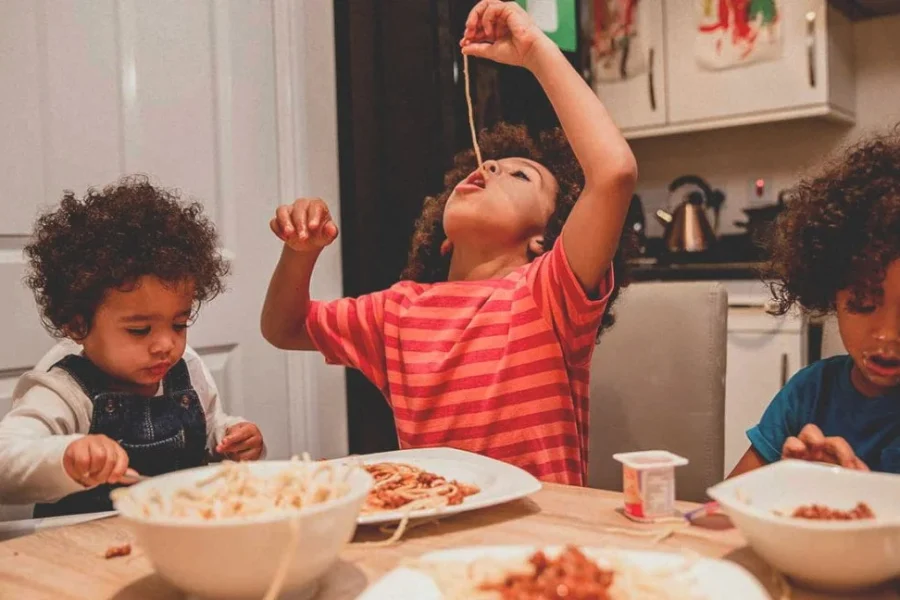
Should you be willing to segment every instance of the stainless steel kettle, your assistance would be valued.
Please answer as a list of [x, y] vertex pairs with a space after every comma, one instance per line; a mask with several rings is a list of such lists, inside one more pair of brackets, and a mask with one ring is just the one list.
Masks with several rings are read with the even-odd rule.
[[[709, 249], [715, 243], [721, 205], [724, 200], [724, 194], [719, 190], [712, 190], [706, 181], [696, 176], [688, 175], [675, 179], [668, 188], [673, 193], [683, 185], [693, 185], [699, 189], [689, 193], [684, 201], [679, 204], [671, 214], [661, 209], [656, 212], [656, 217], [665, 229], [663, 238], [667, 250], [672, 253], [689, 252], [701, 252]], [[715, 227], [710, 225], [706, 212], [707, 208], [711, 208], [715, 215]]]

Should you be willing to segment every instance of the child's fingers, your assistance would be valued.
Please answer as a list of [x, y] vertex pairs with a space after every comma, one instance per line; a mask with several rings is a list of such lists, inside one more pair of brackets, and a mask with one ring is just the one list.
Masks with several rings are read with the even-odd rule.
[[276, 211], [276, 216], [272, 223], [273, 232], [280, 237], [285, 238], [290, 237], [294, 230], [291, 214], [291, 207], [282, 205]]
[[277, 218], [270, 219], [270, 229], [277, 237], [283, 241], [287, 241], [287, 236], [284, 234]]
[[83, 485], [88, 485], [87, 478], [89, 476], [90, 462], [90, 454], [85, 445], [81, 444], [74, 444], [66, 453], [64, 457], [64, 466], [69, 474], [74, 480]]
[[491, 3], [486, 9], [482, 17], [481, 22], [485, 35], [489, 39], [497, 39], [497, 35], [498, 21], [506, 17], [508, 8], [504, 2], [498, 3]]
[[254, 461], [259, 459], [261, 455], [262, 451], [261, 446], [245, 450], [237, 454], [234, 458], [239, 461]]
[[228, 432], [222, 442], [222, 445], [228, 449], [233, 450], [238, 447], [247, 440], [251, 439], [255, 434], [254, 428], [250, 427], [242, 427], [236, 426]]
[[261, 447], [262, 443], [262, 439], [260, 435], [254, 434], [247, 439], [231, 444], [228, 450], [229, 454], [238, 455], [249, 450]]
[[295, 205], [290, 212], [290, 223], [291, 229], [297, 233], [298, 238], [303, 239], [308, 238], [307, 225], [307, 206], [303, 205], [299, 206]]
[[866, 463], [862, 461], [859, 457], [855, 457], [855, 460], [853, 468], [856, 470], [868, 472], [871, 470]]
[[103, 444], [95, 441], [95, 442], [89, 445], [90, 461], [88, 471], [92, 481], [96, 482], [99, 476], [106, 466], [108, 453], [107, 450]]
[[108, 480], [111, 483], [117, 483], [123, 478], [128, 470], [129, 459], [127, 453], [119, 446], [116, 452], [116, 459]]
[[844, 438], [840, 437], [830, 437], [825, 440], [825, 449], [828, 454], [832, 456], [839, 465], [846, 468], [855, 468], [858, 460], [852, 448]]
[[492, 55], [493, 45], [489, 43], [474, 42], [469, 44], [468, 44], [462, 48], [462, 53], [473, 57], [490, 59]]
[[805, 459], [808, 452], [806, 445], [798, 438], [793, 436], [786, 439], [783, 445], [782, 454], [783, 458]]
[[322, 231], [326, 238], [329, 244], [330, 243], [335, 240], [338, 235], [339, 231], [337, 225], [333, 221], [329, 219], [323, 226]]
[[470, 12], [466, 22], [464, 39], [470, 39], [474, 37], [476, 32], [482, 21], [482, 15], [491, 3], [489, 0], [481, 0]]
[[102, 452], [105, 456], [102, 467], [94, 476], [96, 483], [105, 483], [110, 481], [114, 471], [120, 458], [120, 451], [124, 453], [119, 445], [114, 441], [108, 438], [99, 438], [97, 446], [98, 452]]
[[113, 470], [115, 468], [117, 459], [116, 453], [107, 449], [107, 458], [102, 469], [94, 476], [96, 483], [105, 483], [110, 481]]
[[310, 204], [307, 213], [308, 227], [311, 233], [319, 229], [320, 224], [330, 217], [330, 216], [327, 206], [324, 202], [315, 202]]
[[825, 436], [819, 427], [813, 424], [807, 424], [801, 431], [798, 437], [812, 452], [820, 452], [825, 449]]

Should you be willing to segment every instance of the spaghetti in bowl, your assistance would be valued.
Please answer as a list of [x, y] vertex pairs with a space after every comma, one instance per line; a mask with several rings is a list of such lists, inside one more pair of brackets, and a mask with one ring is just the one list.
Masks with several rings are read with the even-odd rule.
[[708, 494], [717, 501], [756, 552], [772, 566], [802, 585], [813, 588], [841, 592], [872, 587], [900, 576], [900, 506], [896, 500], [900, 495], [900, 476], [880, 473], [866, 473], [787, 459], [724, 482], [708, 490]]
[[180, 589], [200, 597], [229, 599], [262, 598], [275, 588], [292, 593], [314, 592], [314, 584], [334, 562], [355, 531], [357, 517], [373, 482], [371, 476], [354, 463], [337, 461], [316, 463], [296, 460], [218, 465], [176, 472], [147, 480], [130, 487], [117, 490], [113, 499], [116, 508], [161, 576]]

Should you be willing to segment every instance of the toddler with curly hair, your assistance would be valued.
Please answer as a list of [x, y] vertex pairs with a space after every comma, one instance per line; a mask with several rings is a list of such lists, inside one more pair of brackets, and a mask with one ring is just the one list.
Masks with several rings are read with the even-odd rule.
[[600, 101], [558, 49], [517, 4], [487, 0], [473, 7], [461, 45], [465, 54], [528, 68], [540, 80], [564, 127], [531, 140], [524, 128], [502, 125], [480, 137], [486, 160], [480, 169], [471, 151], [461, 154], [445, 179], [446, 191], [426, 202], [414, 236], [410, 258], [401, 282], [384, 291], [330, 302], [310, 301], [309, 282], [318, 255], [339, 233], [322, 200], [305, 198], [278, 209], [269, 226], [285, 244], [268, 291], [261, 322], [264, 336], [278, 348], [320, 351], [329, 362], [358, 369], [381, 390], [393, 410], [401, 448], [451, 446], [515, 464], [545, 481], [579, 485], [586, 484], [588, 437], [588, 397], [591, 355], [599, 330], [611, 321], [608, 309], [618, 290], [619, 241], [636, 178], [635, 158]]
[[0, 423], [0, 501], [12, 504], [35, 504], [36, 518], [111, 510], [110, 488], [133, 481], [137, 475], [155, 475], [202, 465], [210, 459], [256, 460], [265, 452], [262, 436], [256, 425], [225, 414], [214, 381], [199, 356], [186, 345], [187, 329], [200, 306], [222, 292], [229, 266], [217, 249], [217, 234], [198, 203], [182, 203], [177, 193], [152, 186], [145, 177], [126, 178], [101, 190], [91, 189], [81, 200], [68, 191], [56, 209], [41, 216], [25, 252], [30, 266], [27, 283], [34, 293], [45, 326], [54, 336], [66, 338], [49, 351], [33, 370], [22, 376], [14, 390], [12, 409]]
[[731, 475], [736, 475], [786, 457], [832, 463], [853, 469], [900, 473], [900, 137], [896, 133], [863, 141], [817, 175], [801, 182], [794, 192], [794, 197], [777, 224], [769, 270], [776, 301], [782, 315], [796, 305], [816, 315], [836, 314], [841, 338], [848, 355], [818, 361], [797, 374], [774, 398], [758, 425], [747, 431], [751, 446]]

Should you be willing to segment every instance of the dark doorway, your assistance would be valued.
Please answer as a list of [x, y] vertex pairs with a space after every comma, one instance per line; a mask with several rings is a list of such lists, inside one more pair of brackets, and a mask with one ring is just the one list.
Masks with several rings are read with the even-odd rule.
[[[412, 231], [425, 197], [441, 192], [443, 176], [457, 151], [472, 146], [469, 135], [459, 43], [467, 16], [476, 0], [334, 0], [337, 73], [343, 266], [345, 295], [355, 296], [387, 288], [396, 282], [405, 264]], [[478, 128], [489, 127], [501, 119], [526, 124], [535, 132], [558, 124], [549, 103], [532, 76], [522, 69], [502, 67], [476, 60], [470, 64]], [[397, 441], [391, 412], [380, 392], [356, 371], [347, 371], [350, 452], [361, 454], [397, 448]]]

